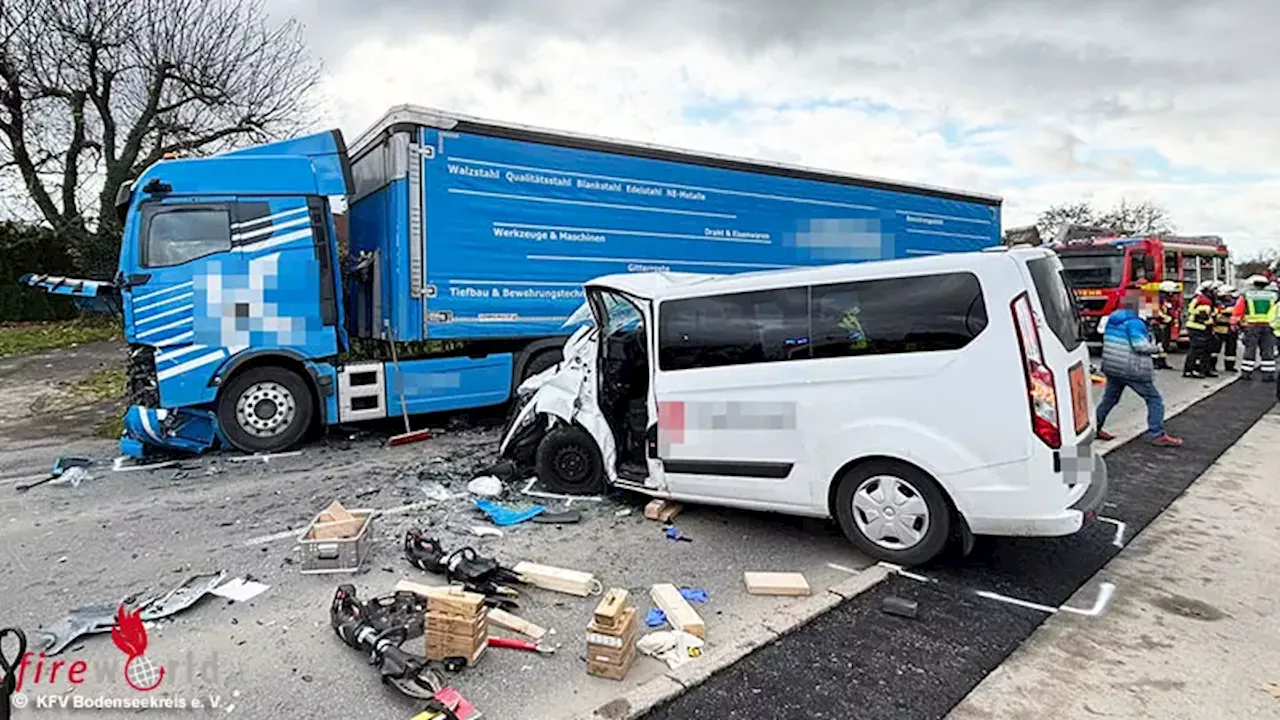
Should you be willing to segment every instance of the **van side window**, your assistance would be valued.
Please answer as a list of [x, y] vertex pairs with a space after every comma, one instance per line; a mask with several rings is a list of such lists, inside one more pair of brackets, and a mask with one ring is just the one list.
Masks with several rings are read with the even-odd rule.
[[158, 207], [147, 214], [145, 225], [146, 236], [142, 248], [140, 261], [143, 267], [152, 268], [176, 266], [213, 253], [231, 250], [229, 209], [222, 207], [202, 206], [198, 208], [180, 207]]
[[663, 371], [772, 362], [808, 358], [808, 288], [782, 289], [668, 301], [660, 304], [659, 333], [659, 364]]
[[947, 274], [883, 279], [812, 287], [812, 353], [814, 358], [824, 358], [954, 350], [964, 347], [985, 329], [988, 319], [980, 283], [973, 273], [952, 273]]

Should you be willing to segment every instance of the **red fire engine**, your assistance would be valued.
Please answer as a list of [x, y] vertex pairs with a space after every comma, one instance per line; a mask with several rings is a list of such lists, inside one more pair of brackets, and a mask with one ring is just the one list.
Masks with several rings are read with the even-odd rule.
[[1177, 285], [1173, 308], [1174, 322], [1171, 335], [1183, 344], [1189, 339], [1181, 322], [1183, 308], [1195, 294], [1197, 285], [1206, 280], [1230, 281], [1234, 275], [1228, 249], [1220, 236], [1181, 237], [1169, 236], [1119, 236], [1104, 229], [1068, 227], [1049, 245], [1059, 254], [1068, 279], [1075, 291], [1083, 321], [1085, 338], [1092, 343], [1102, 342], [1097, 328], [1101, 319], [1118, 308], [1125, 287], [1138, 282], [1154, 303], [1161, 283], [1167, 280]]

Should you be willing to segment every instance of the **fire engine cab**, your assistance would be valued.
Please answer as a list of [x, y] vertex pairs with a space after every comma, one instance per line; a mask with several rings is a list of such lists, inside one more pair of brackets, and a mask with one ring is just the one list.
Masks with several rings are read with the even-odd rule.
[[1206, 280], [1230, 281], [1234, 274], [1227, 246], [1219, 236], [1121, 236], [1104, 228], [1066, 227], [1050, 245], [1059, 255], [1068, 281], [1075, 292], [1083, 322], [1082, 331], [1087, 342], [1100, 345], [1099, 320], [1119, 308], [1125, 287], [1137, 284], [1149, 295], [1152, 303], [1157, 301], [1159, 285], [1164, 281], [1173, 281], [1178, 289], [1173, 301], [1174, 325], [1170, 333], [1181, 345], [1189, 340], [1182, 323], [1182, 310], [1195, 294], [1197, 285]]

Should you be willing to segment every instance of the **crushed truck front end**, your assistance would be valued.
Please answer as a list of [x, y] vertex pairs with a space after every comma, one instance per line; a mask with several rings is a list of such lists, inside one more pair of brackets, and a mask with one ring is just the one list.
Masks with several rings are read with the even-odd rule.
[[223, 443], [249, 451], [270, 449], [294, 441], [319, 417], [335, 411], [332, 360], [346, 345], [341, 316], [342, 291], [329, 198], [349, 191], [345, 144], [336, 130], [205, 158], [168, 160], [154, 164], [121, 193], [119, 200], [124, 222], [119, 270], [114, 285], [120, 295], [126, 339], [131, 345], [128, 383], [131, 405], [124, 418], [123, 454], [137, 457], [154, 450], [198, 452]]

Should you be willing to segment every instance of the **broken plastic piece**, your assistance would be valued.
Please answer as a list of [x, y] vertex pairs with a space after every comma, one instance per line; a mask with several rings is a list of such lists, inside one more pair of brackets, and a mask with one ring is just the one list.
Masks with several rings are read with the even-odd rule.
[[439, 482], [430, 481], [423, 484], [421, 488], [428, 499], [439, 502], [444, 502], [449, 501], [452, 497], [452, 493]]
[[214, 595], [238, 602], [247, 602], [269, 589], [268, 585], [243, 578], [235, 578], [210, 591]]
[[469, 528], [473, 535], [480, 537], [490, 537], [501, 538], [505, 535], [502, 530], [495, 528], [480, 526], [473, 526]]
[[521, 510], [514, 510], [483, 499], [476, 499], [474, 504], [496, 525], [502, 527], [514, 525], [524, 522], [545, 511], [545, 507], [537, 505]]
[[881, 609], [885, 613], [913, 619], [917, 617], [918, 611], [918, 604], [915, 600], [911, 600], [895, 596], [887, 596], [882, 600]]
[[41, 652], [49, 656], [57, 655], [68, 647], [72, 642], [85, 635], [108, 632], [115, 626], [117, 611], [122, 601], [111, 601], [86, 606], [73, 610], [65, 617], [43, 629], [30, 632], [33, 652]]
[[497, 477], [490, 475], [486, 475], [475, 478], [468, 483], [467, 488], [468, 492], [479, 497], [492, 498], [500, 496], [504, 492], [504, 487], [502, 483]]
[[220, 572], [194, 575], [159, 599], [149, 603], [143, 608], [140, 617], [144, 621], [150, 621], [170, 616], [192, 607], [203, 597], [223, 582], [226, 572]]

